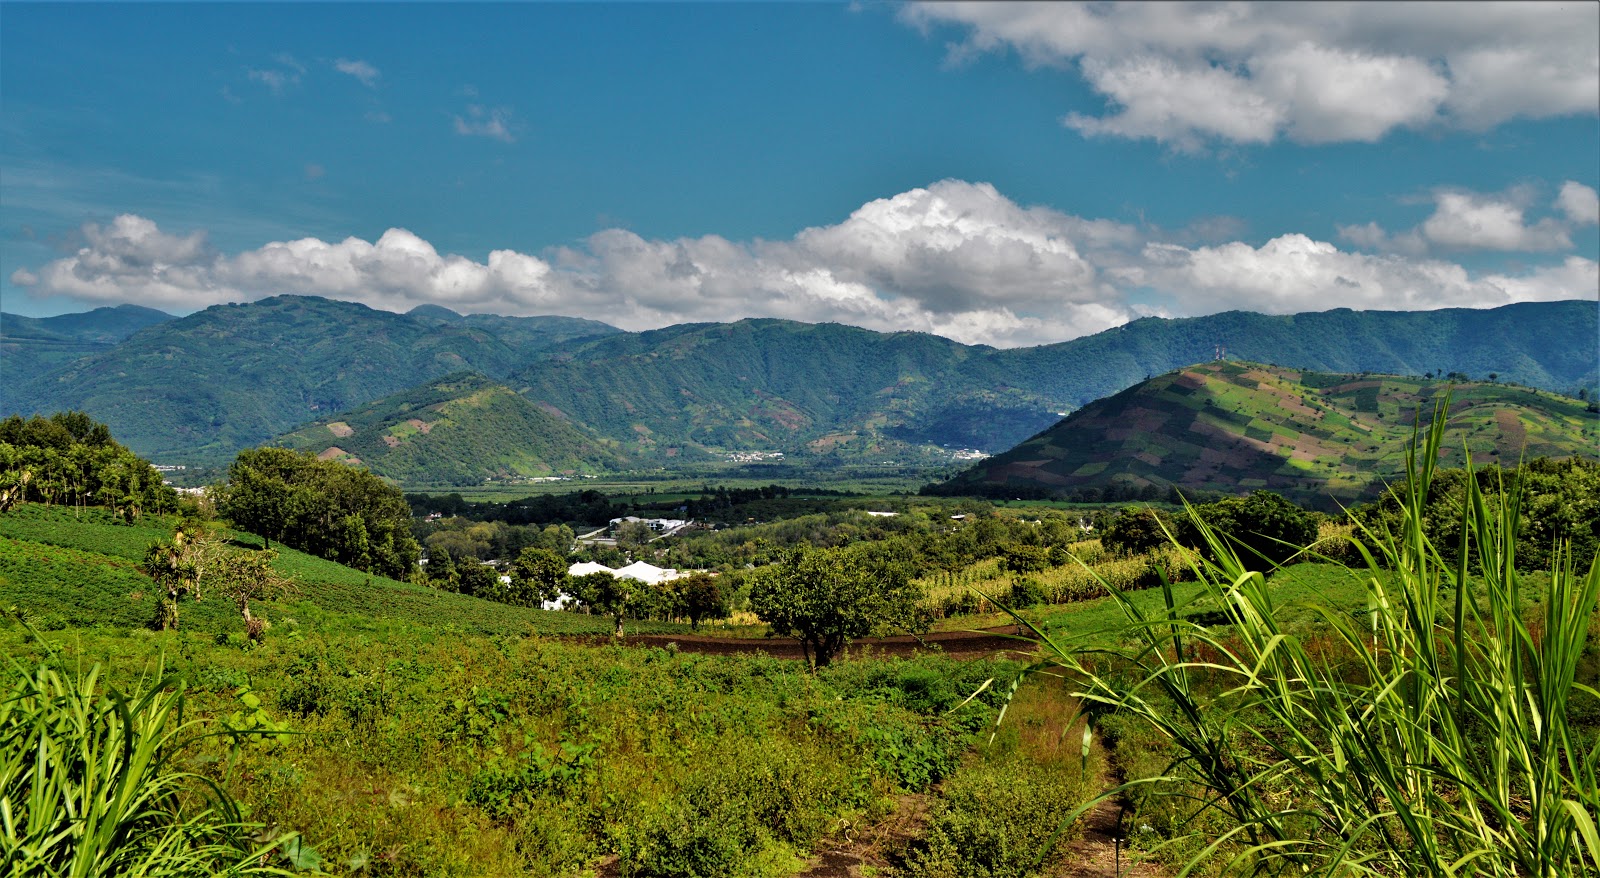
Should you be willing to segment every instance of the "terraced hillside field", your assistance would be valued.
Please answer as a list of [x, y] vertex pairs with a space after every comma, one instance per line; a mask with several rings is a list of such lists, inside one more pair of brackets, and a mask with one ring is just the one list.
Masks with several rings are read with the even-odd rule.
[[1238, 493], [1266, 487], [1298, 501], [1327, 505], [1370, 497], [1403, 474], [1403, 455], [1420, 411], [1426, 423], [1442, 393], [1451, 393], [1445, 465], [1462, 465], [1464, 447], [1476, 462], [1516, 463], [1520, 458], [1597, 456], [1597, 417], [1582, 401], [1521, 387], [1479, 382], [1459, 384], [1401, 376], [1316, 373], [1244, 362], [1215, 361], [1168, 373], [1088, 406], [1008, 452], [986, 460], [949, 482], [949, 489], [1026, 486], [1067, 494], [1110, 486]]

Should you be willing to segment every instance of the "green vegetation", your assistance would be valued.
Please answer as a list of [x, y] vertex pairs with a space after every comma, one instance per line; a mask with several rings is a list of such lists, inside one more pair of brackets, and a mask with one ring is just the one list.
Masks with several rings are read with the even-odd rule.
[[19, 388], [8, 399], [20, 411], [83, 410], [110, 425], [115, 433], [138, 453], [174, 463], [226, 462], [239, 449], [263, 443], [313, 418], [348, 409], [428, 380], [467, 369], [502, 378], [561, 342], [613, 331], [603, 324], [566, 318], [498, 318], [445, 324], [314, 297], [280, 296], [245, 304], [220, 305], [148, 328], [114, 347], [58, 368]]
[[266, 827], [244, 821], [231, 795], [179, 766], [201, 738], [200, 721], [183, 719], [184, 681], [160, 675], [126, 693], [102, 684], [100, 667], [77, 673], [59, 670], [54, 655], [48, 652], [31, 666], [11, 659], [4, 673], [6, 696], [0, 703], [0, 799], [5, 828], [0, 834], [0, 860], [11, 875], [130, 876], [246, 875], [287, 873], [263, 866], [280, 840], [272, 838], [263, 847], [250, 837]]
[[44, 418], [36, 416], [26, 421], [15, 415], [0, 422], [0, 513], [20, 502], [62, 503], [73, 507], [105, 506], [131, 522], [146, 510], [158, 512], [176, 508], [176, 492], [164, 486], [158, 472], [113, 439], [107, 428], [79, 412], [63, 412]]
[[[41, 631], [90, 628], [146, 630], [156, 613], [156, 584], [137, 570], [151, 543], [171, 539], [179, 522], [175, 517], [147, 515], [131, 526], [98, 509], [81, 511], [27, 503], [0, 516], [0, 606], [16, 605]], [[607, 634], [610, 630], [604, 619], [491, 602], [365, 573], [280, 545], [272, 562], [275, 573], [293, 584], [296, 593], [264, 607], [283, 637], [325, 628], [378, 638], [416, 628], [490, 636], [516, 636], [532, 630], [550, 634]], [[199, 636], [227, 638], [238, 629], [238, 609], [213, 595], [203, 594], [202, 599], [184, 604], [181, 630]], [[260, 546], [259, 536], [225, 530], [222, 535], [240, 546]], [[643, 631], [680, 632], [685, 626], [640, 622], [633, 627]]]
[[273, 447], [241, 452], [229, 470], [229, 480], [218, 496], [219, 509], [242, 529], [363, 571], [399, 579], [410, 577], [421, 551], [410, 531], [410, 511], [399, 491], [370, 473], [311, 455]]
[[[1466, 470], [1446, 470], [1435, 472], [1427, 487], [1426, 504], [1422, 512], [1423, 527], [1430, 542], [1447, 561], [1457, 562], [1462, 554], [1460, 512], [1470, 489], [1484, 496], [1491, 505], [1514, 501], [1519, 504], [1515, 562], [1518, 569], [1524, 572], [1546, 570], [1553, 564], [1555, 547], [1568, 542], [1576, 558], [1594, 557], [1600, 550], [1600, 462], [1579, 459], [1555, 460], [1536, 459], [1511, 469], [1489, 464], [1475, 469], [1469, 479]], [[1357, 519], [1367, 532], [1379, 534], [1400, 532], [1405, 512], [1402, 495], [1390, 494], [1358, 510]], [[1373, 551], [1378, 546], [1368, 539]]]
[[0, 357], [5, 363], [6, 381], [0, 385], [0, 413], [26, 409], [26, 400], [18, 397], [17, 391], [31, 381], [51, 370], [98, 352], [108, 350], [141, 329], [174, 319], [171, 315], [152, 309], [127, 304], [111, 307], [101, 307], [87, 312], [44, 318], [35, 318], [0, 312]]
[[[1414, 313], [1337, 311], [1286, 316], [1231, 313], [1184, 320], [1144, 319], [1091, 337], [1035, 348], [995, 351], [916, 333], [881, 334], [847, 327], [760, 320], [679, 326], [643, 333], [616, 333], [601, 324], [557, 318], [453, 317], [430, 311], [404, 316], [311, 297], [280, 296], [242, 305], [219, 306], [150, 327], [114, 347], [66, 365], [12, 390], [7, 403], [22, 412], [78, 409], [106, 422], [136, 451], [177, 464], [221, 463], [235, 451], [442, 376], [470, 369], [505, 383], [536, 405], [614, 443], [637, 465], [688, 467], [731, 451], [784, 451], [785, 470], [763, 468], [766, 481], [815, 474], [875, 478], [941, 469], [953, 462], [947, 447], [1002, 451], [1053, 423], [1063, 413], [1163, 372], [1208, 359], [1220, 338], [1235, 356], [1306, 369], [1412, 375], [1457, 372], [1564, 392], [1600, 385], [1592, 351], [1599, 316], [1593, 302], [1529, 303], [1488, 310], [1452, 309]], [[506, 464], [486, 457], [475, 469]]]
[[367, 467], [376, 474], [406, 484], [477, 485], [491, 479], [515, 479], [579, 474], [620, 468], [621, 462], [603, 440], [585, 434], [506, 388], [474, 373], [461, 373], [438, 379], [313, 423], [276, 440], [284, 446]]
[[[273, 635], [248, 651], [188, 632], [75, 631], [59, 644], [63, 664], [101, 663], [119, 687], [164, 654], [188, 685], [187, 717], [237, 727], [279, 727], [290, 734], [236, 744], [228, 737], [197, 738], [183, 757], [201, 776], [185, 788], [190, 795], [214, 783], [239, 804], [241, 822], [272, 820], [275, 833], [304, 839], [297, 862], [338, 874], [445, 875], [570, 874], [612, 857], [621, 874], [754, 876], [791, 874], [820, 842], [881, 819], [901, 792], [923, 790], [964, 770], [963, 757], [994, 721], [994, 696], [965, 701], [987, 676], [1014, 674], [1015, 667], [991, 662], [960, 663], [936, 657], [840, 663], [813, 675], [800, 664], [762, 657], [714, 658], [666, 650], [575, 645], [536, 637], [480, 637], [409, 625], [373, 637], [357, 629], [307, 626], [302, 636]], [[14, 631], [0, 631], [0, 648], [24, 657], [36, 650]], [[1088, 792], [1082, 778], [1069, 774], [1042, 793], [1069, 789], [1079, 802]], [[985, 761], [1004, 772], [1004, 752]]]
[[[1120, 736], [1164, 740], [1172, 760], [1165, 766], [1145, 764], [1123, 788], [1170, 839], [1161, 846], [1193, 867], [1271, 874], [1459, 875], [1565, 875], [1599, 869], [1600, 735], [1595, 734], [1600, 700], [1594, 681], [1595, 620], [1600, 609], [1600, 558], [1574, 556], [1569, 542], [1558, 543], [1548, 578], [1525, 582], [1515, 562], [1520, 509], [1514, 495], [1489, 498], [1468, 478], [1456, 524], [1467, 543], [1454, 563], [1429, 539], [1424, 518], [1444, 430], [1437, 426], [1409, 461], [1406, 484], [1397, 488], [1398, 526], [1364, 535], [1377, 549], [1351, 579], [1362, 588], [1369, 613], [1353, 614], [1324, 600], [1311, 605], [1315, 627], [1285, 623], [1280, 597], [1223, 536], [1197, 521], [1211, 562], [1194, 553], [1195, 599], [1165, 588], [1154, 611], [1121, 599], [1127, 619], [1118, 648], [1071, 646], [1040, 631], [1046, 664], [1067, 674], [1091, 717], [1111, 717]], [[1213, 620], [1194, 621], [1196, 600], [1217, 609]]]
[[928, 489], [929, 493], [1057, 496], [1083, 500], [1150, 500], [1172, 496], [1175, 488], [1191, 499], [1224, 486], [1231, 491], [1267, 488], [1297, 502], [1325, 507], [1379, 497], [1383, 484], [1403, 478], [1405, 450], [1418, 412], [1425, 412], [1447, 391], [1452, 397], [1444, 461], [1460, 463], [1463, 446], [1477, 459], [1510, 462], [1538, 457], [1596, 457], [1600, 423], [1581, 401], [1503, 383], [1461, 385], [1393, 375], [1331, 375], [1232, 361], [1201, 364], [1153, 378], [1115, 396], [1088, 405], [1055, 426], [1006, 453], [985, 460], [952, 481]]
[[917, 630], [926, 627], [917, 610], [922, 596], [905, 567], [877, 554], [852, 549], [824, 550], [796, 548], [770, 570], [756, 578], [750, 593], [751, 610], [778, 635], [798, 638], [809, 661], [818, 667], [825, 667], [854, 639], [889, 628]]

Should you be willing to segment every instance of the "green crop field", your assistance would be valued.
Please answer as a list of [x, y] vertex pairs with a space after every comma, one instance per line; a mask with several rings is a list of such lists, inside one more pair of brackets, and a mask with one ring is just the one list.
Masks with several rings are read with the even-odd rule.
[[[145, 625], [154, 613], [151, 583], [133, 568], [151, 542], [171, 536], [175, 519], [144, 515], [134, 526], [121, 523], [99, 508], [81, 511], [29, 503], [0, 516], [0, 594], [25, 609], [37, 606], [39, 618], [52, 624], [86, 624], [120, 627]], [[609, 622], [600, 618], [495, 603], [367, 574], [292, 549], [276, 547], [279, 553], [274, 567], [293, 582], [296, 595], [266, 608], [267, 618], [290, 617], [302, 626], [377, 630], [386, 625], [418, 624], [441, 629], [505, 635], [534, 631], [550, 634], [609, 634]], [[230, 630], [238, 624], [237, 612], [213, 598], [181, 604], [186, 623], [208, 632]], [[76, 604], [62, 601], [56, 588], [66, 574], [47, 578], [43, 570], [61, 570], [70, 564], [77, 571], [70, 579], [81, 603], [106, 611], [103, 617], [65, 609]], [[632, 627], [641, 633], [683, 631], [687, 625], [643, 622]], [[240, 544], [260, 546], [260, 539], [251, 535], [231, 533]]]

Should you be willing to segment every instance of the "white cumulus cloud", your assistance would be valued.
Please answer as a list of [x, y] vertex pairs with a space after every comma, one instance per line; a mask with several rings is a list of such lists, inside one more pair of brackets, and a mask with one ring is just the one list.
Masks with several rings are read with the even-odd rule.
[[1600, 223], [1600, 196], [1595, 189], [1571, 180], [1565, 182], [1561, 188], [1556, 201], [1556, 206], [1573, 224], [1588, 225]]
[[1536, 200], [1532, 187], [1522, 186], [1500, 193], [1481, 193], [1457, 188], [1442, 188], [1432, 192], [1433, 212], [1415, 228], [1400, 235], [1391, 235], [1375, 222], [1337, 227], [1341, 238], [1363, 248], [1421, 256], [1429, 251], [1478, 250], [1509, 252], [1543, 252], [1572, 249], [1572, 227], [1597, 220], [1584, 218], [1600, 214], [1594, 190], [1573, 181], [1566, 181], [1552, 206], [1565, 217], [1545, 216], [1533, 221], [1526, 216]]
[[1063, 123], [1088, 135], [1152, 139], [1187, 151], [1215, 141], [1258, 145], [1286, 138], [1300, 143], [1373, 142], [1400, 128], [1440, 125], [1479, 130], [1513, 119], [1596, 113], [1600, 100], [1600, 5], [1589, 3], [939, 3], [916, 3], [902, 9], [901, 18], [927, 31], [937, 24], [962, 27], [966, 38], [951, 47], [951, 59], [960, 61], [980, 53], [1013, 50], [1029, 65], [1076, 69], [1107, 104], [1103, 114], [1069, 113]]
[[[282, 240], [233, 254], [216, 251], [201, 231], [173, 235], [146, 218], [130, 215], [82, 227], [83, 247], [46, 265], [14, 270], [10, 282], [39, 296], [66, 296], [91, 305], [132, 302], [179, 311], [285, 293], [328, 296], [397, 312], [431, 302], [465, 313], [561, 314], [599, 319], [632, 331], [678, 323], [764, 317], [850, 324], [883, 331], [920, 330], [971, 343], [1013, 346], [1059, 341], [1109, 328], [1146, 314], [1200, 315], [1238, 307], [1280, 314], [1337, 307], [1405, 309], [1494, 305], [1527, 300], [1595, 297], [1596, 263], [1576, 256], [1516, 273], [1474, 273], [1453, 262], [1407, 255], [1353, 253], [1301, 234], [1283, 234], [1259, 246], [1235, 240], [1195, 247], [1189, 230], [1172, 233], [1018, 204], [988, 184], [948, 180], [865, 203], [838, 223], [804, 229], [789, 239], [737, 241], [714, 235], [664, 240], [614, 228], [598, 232], [577, 246], [553, 248], [542, 255], [495, 249], [482, 260], [440, 251], [408, 229], [391, 228], [376, 240]], [[1384, 235], [1376, 226], [1352, 234]]]

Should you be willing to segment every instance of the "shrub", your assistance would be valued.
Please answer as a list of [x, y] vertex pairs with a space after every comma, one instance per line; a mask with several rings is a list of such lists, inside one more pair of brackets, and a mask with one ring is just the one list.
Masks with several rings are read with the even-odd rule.
[[906, 872], [914, 878], [1023, 878], [1032, 874], [1069, 836], [1060, 830], [1080, 799], [1078, 784], [1059, 766], [1039, 763], [1024, 759], [981, 761], [948, 779], [933, 804], [924, 835], [907, 848], [903, 856]]

